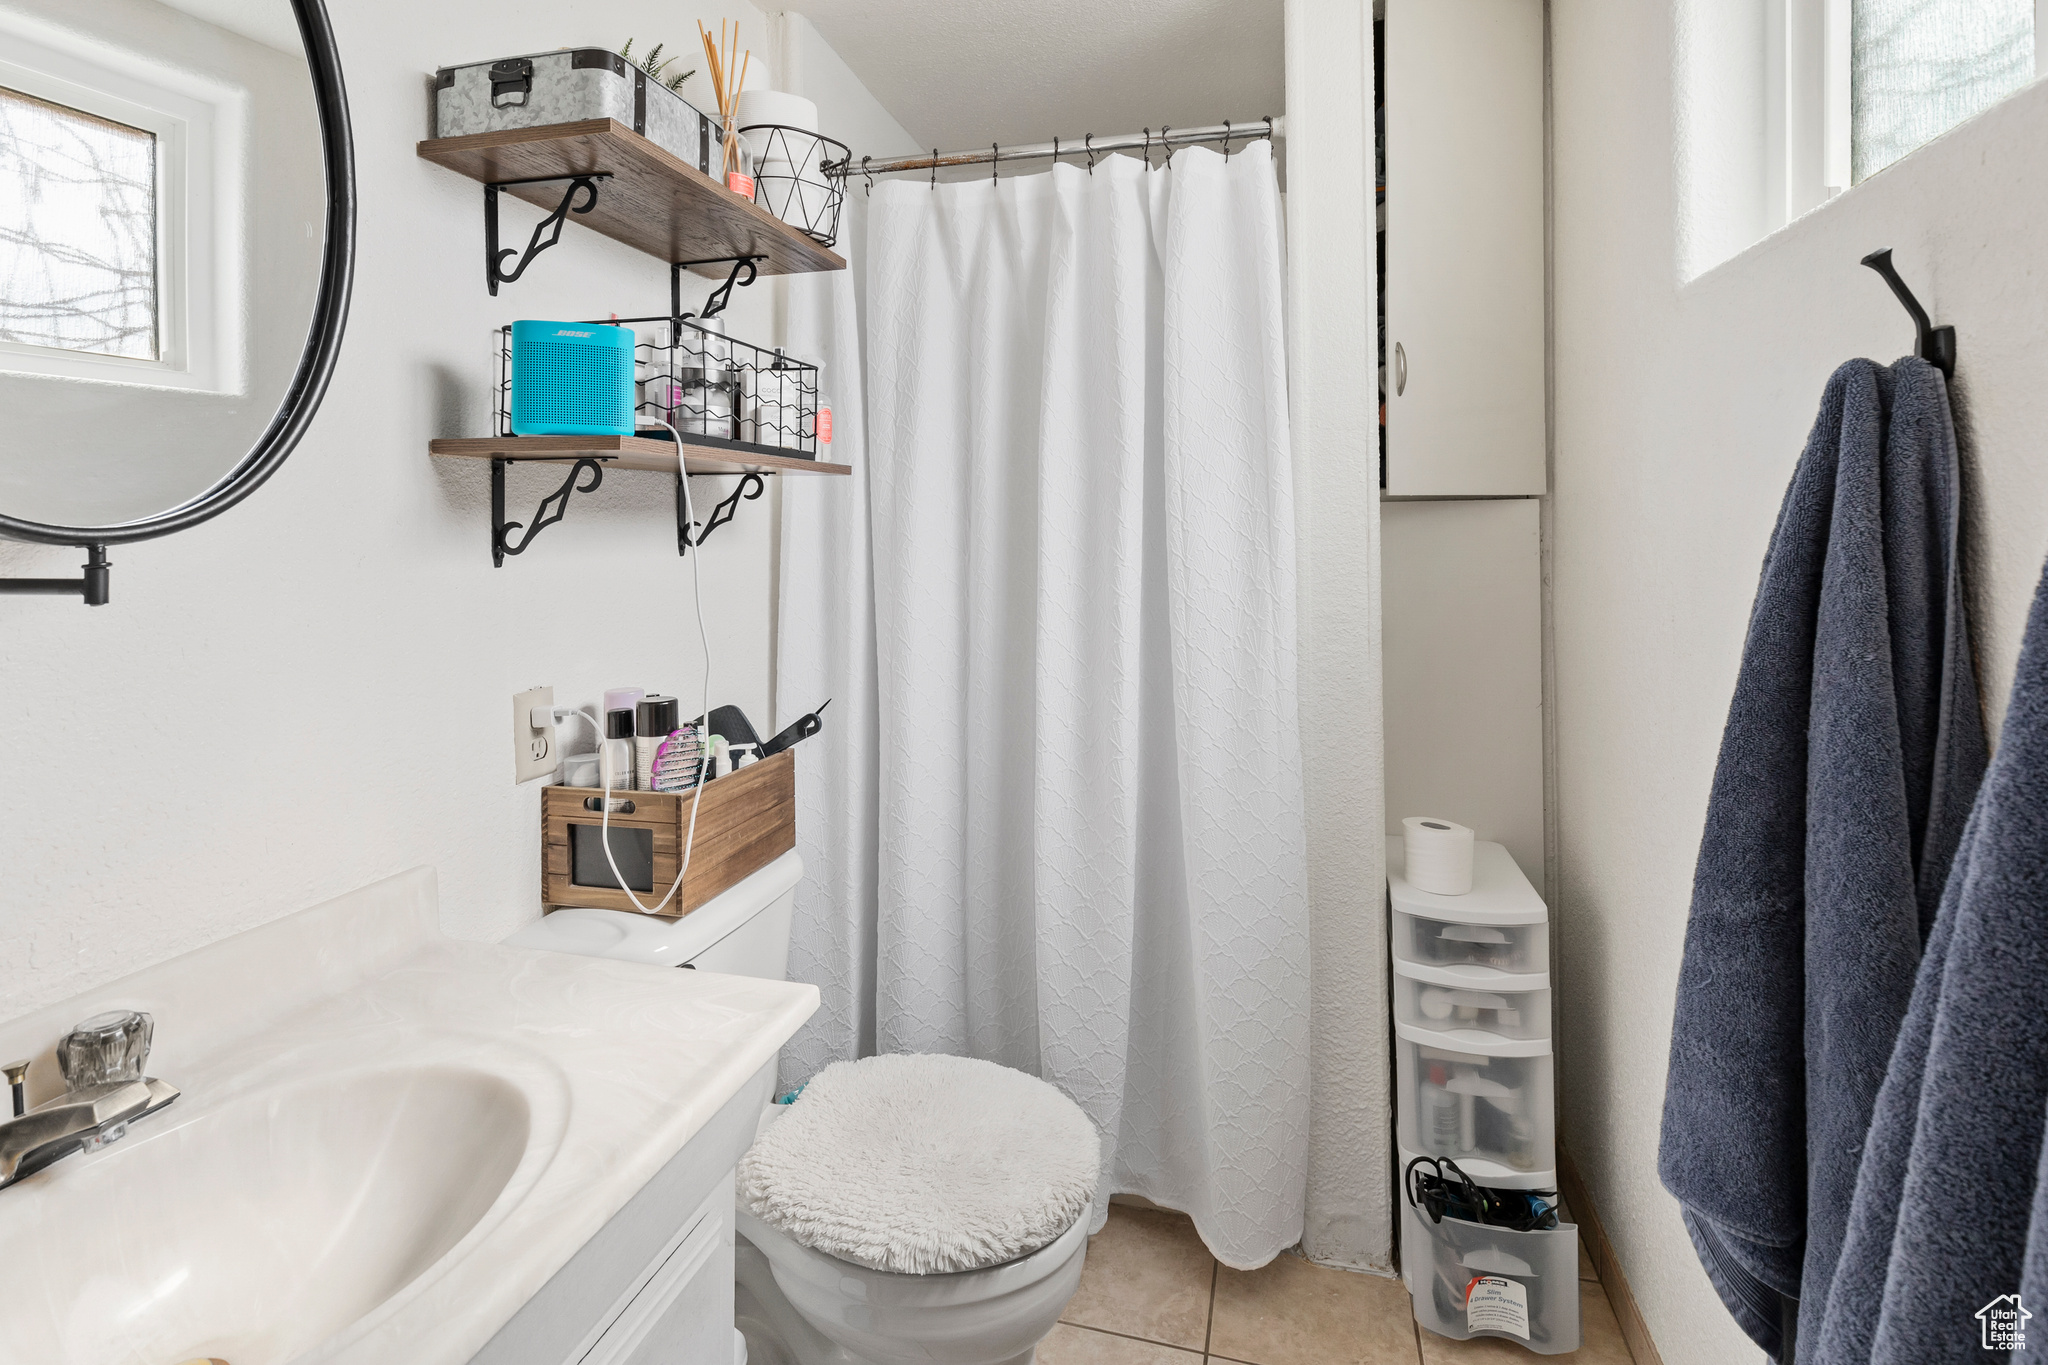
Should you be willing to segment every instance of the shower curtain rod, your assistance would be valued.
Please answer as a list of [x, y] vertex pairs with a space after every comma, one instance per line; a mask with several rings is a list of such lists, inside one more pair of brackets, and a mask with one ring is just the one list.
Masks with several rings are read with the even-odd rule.
[[990, 149], [944, 153], [879, 161], [864, 156], [857, 163], [850, 158], [824, 168], [830, 173], [852, 177], [1033, 159], [1065, 158], [1070, 155], [1089, 156], [1108, 152], [1162, 147], [1169, 150], [1183, 146], [1237, 142], [1284, 136], [1285, 117], [1275, 117], [1199, 128], [1153, 130], [1111, 137], [1088, 135], [1078, 139], [1060, 139], [1050, 142], [1006, 147], [993, 143]]

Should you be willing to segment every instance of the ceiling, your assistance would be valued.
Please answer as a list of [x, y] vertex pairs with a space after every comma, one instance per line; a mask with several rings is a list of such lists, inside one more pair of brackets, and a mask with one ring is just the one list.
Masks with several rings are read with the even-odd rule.
[[1211, 125], [1283, 114], [1281, 0], [800, 0], [797, 5], [879, 101], [919, 143], [945, 150], [1139, 132], [1147, 127]]
[[169, 6], [288, 54], [303, 57], [303, 48], [293, 7], [288, 0], [163, 0]]

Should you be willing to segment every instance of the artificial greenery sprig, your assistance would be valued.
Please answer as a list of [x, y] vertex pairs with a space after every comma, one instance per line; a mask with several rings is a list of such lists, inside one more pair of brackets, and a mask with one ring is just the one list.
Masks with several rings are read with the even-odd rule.
[[658, 81], [672, 91], [677, 91], [683, 83], [696, 74], [695, 68], [676, 76], [664, 76], [662, 72], [676, 60], [673, 56], [665, 60], [660, 58], [666, 44], [658, 43], [644, 57], [635, 62], [632, 53], [633, 41], [630, 37], [620, 51], [621, 57], [640, 67], [649, 77]]

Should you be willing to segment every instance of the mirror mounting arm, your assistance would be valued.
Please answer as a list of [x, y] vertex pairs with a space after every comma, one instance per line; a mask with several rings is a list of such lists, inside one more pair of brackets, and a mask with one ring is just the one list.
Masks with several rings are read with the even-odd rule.
[[60, 595], [79, 594], [86, 606], [106, 605], [109, 601], [110, 568], [104, 544], [86, 546], [89, 556], [81, 578], [30, 578], [0, 579], [0, 594], [39, 595]]

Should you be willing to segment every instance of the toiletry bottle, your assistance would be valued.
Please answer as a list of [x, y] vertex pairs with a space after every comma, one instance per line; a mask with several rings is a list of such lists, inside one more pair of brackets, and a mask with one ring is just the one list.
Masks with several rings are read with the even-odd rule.
[[1427, 1080], [1420, 1088], [1420, 1133], [1424, 1144], [1430, 1154], [1445, 1157], [1455, 1157], [1459, 1151], [1459, 1098], [1447, 1090], [1447, 1069], [1441, 1062], [1430, 1063]]
[[676, 698], [669, 696], [648, 696], [637, 704], [634, 738], [636, 788], [645, 791], [653, 790], [654, 763], [662, 742], [679, 728], [679, 704]]
[[1529, 1171], [1534, 1165], [1534, 1127], [1530, 1119], [1517, 1106], [1508, 1116], [1508, 1149], [1507, 1153], [1509, 1164], [1519, 1170]]
[[607, 713], [622, 709], [632, 712], [640, 700], [647, 695], [644, 689], [635, 687], [608, 688], [604, 694], [603, 710]]
[[605, 739], [600, 748], [602, 776], [607, 787], [612, 790], [636, 790], [634, 733], [635, 727], [635, 712], [631, 709], [610, 709], [606, 716]]

